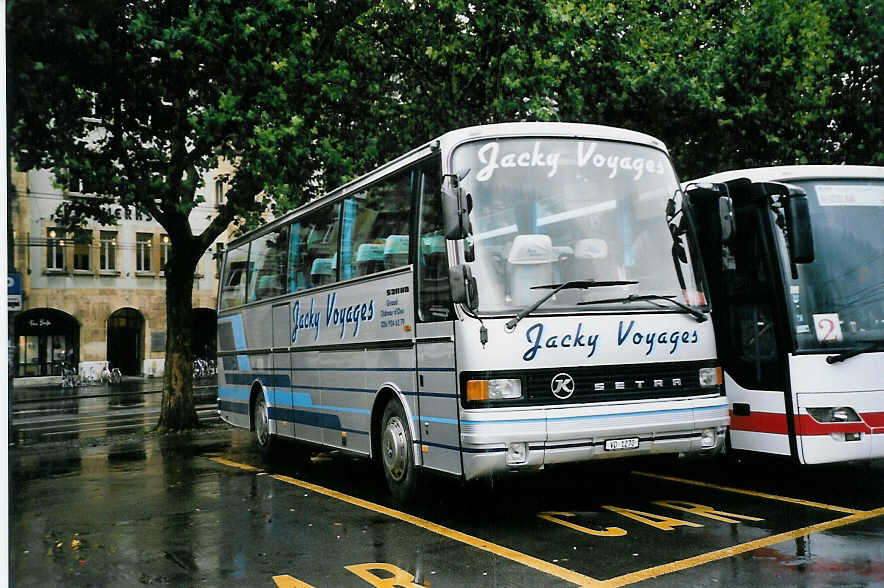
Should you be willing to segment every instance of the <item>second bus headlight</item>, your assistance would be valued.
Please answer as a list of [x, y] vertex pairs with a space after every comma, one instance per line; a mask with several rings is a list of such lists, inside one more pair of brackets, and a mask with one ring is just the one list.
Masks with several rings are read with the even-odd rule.
[[513, 379], [470, 380], [467, 383], [467, 400], [472, 401], [490, 401], [497, 400], [518, 399], [522, 397], [521, 380], [517, 378]]
[[705, 368], [700, 368], [698, 373], [700, 386], [704, 388], [722, 385], [722, 375], [720, 367], [703, 367]]

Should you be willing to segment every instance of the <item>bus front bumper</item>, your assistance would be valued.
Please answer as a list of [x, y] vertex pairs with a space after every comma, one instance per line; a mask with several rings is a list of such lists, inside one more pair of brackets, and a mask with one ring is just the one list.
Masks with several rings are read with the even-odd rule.
[[521, 410], [465, 411], [461, 423], [461, 438], [465, 479], [469, 480], [502, 472], [537, 469], [546, 465], [570, 463], [598, 459], [609, 459], [661, 454], [713, 454], [723, 449], [726, 429], [729, 422], [728, 405], [722, 396], [699, 399], [644, 403], [627, 407], [621, 405], [532, 408]]

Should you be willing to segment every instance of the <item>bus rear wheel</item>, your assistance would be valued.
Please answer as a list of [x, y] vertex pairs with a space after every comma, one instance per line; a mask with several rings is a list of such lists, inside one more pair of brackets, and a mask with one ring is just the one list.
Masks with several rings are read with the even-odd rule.
[[267, 404], [263, 394], [259, 393], [255, 399], [253, 411], [253, 422], [258, 448], [264, 458], [268, 458], [272, 457], [275, 444], [273, 437], [270, 430], [270, 422]]
[[418, 472], [414, 464], [413, 451], [413, 442], [404, 409], [397, 401], [390, 401], [385, 407], [381, 423], [380, 442], [381, 463], [388, 488], [395, 499], [402, 502], [407, 502], [412, 500], [416, 494], [418, 481]]

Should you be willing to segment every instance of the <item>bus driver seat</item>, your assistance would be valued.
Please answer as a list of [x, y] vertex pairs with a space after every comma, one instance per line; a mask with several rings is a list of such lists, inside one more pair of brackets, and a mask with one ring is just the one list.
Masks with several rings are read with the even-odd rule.
[[518, 306], [525, 306], [531, 304], [548, 292], [543, 290], [531, 290], [533, 286], [552, 284], [553, 268], [553, 249], [550, 236], [541, 234], [516, 235], [508, 254], [507, 259], [508, 286], [512, 304]]

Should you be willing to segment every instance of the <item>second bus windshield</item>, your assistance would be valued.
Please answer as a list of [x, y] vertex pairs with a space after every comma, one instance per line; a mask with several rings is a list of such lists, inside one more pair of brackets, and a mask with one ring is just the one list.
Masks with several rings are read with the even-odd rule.
[[[475, 261], [471, 265], [479, 290], [479, 313], [508, 314], [530, 305], [549, 290], [531, 290], [533, 286], [589, 279], [600, 281], [635, 280], [637, 285], [563, 291], [543, 305], [543, 310], [574, 309], [578, 301], [648, 294], [671, 295], [688, 304], [705, 304], [692, 266], [687, 234], [680, 238], [685, 257], [678, 262], [673, 254], [673, 241], [665, 215], [667, 200], [674, 196], [679, 209], [680, 201], [677, 179], [664, 152], [648, 147], [608, 141], [522, 138], [479, 141], [463, 145], [454, 152], [452, 169], [459, 174], [470, 170], [460, 184], [473, 198], [472, 224]], [[636, 302], [630, 308], [658, 308], [650, 302]], [[683, 285], [674, 266], [679, 265]], [[600, 309], [606, 306], [578, 307]], [[610, 305], [622, 309], [620, 302]]]

